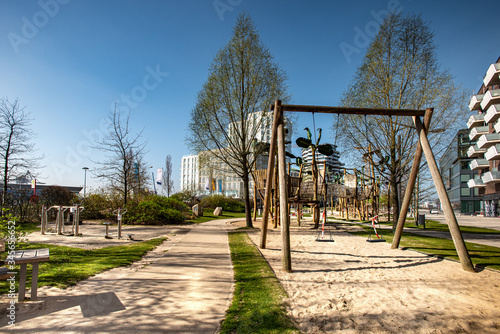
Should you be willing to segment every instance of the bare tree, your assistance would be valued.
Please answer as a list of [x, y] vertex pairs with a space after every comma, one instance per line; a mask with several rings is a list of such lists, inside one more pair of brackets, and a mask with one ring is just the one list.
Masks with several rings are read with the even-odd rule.
[[285, 80], [286, 75], [273, 60], [272, 56], [267, 48], [262, 43], [254, 25], [248, 15], [242, 13], [238, 18], [233, 30], [233, 36], [226, 46], [222, 48], [214, 59], [210, 68], [208, 78], [198, 95], [196, 104], [191, 113], [191, 120], [188, 127], [187, 143], [194, 152], [206, 152], [221, 161], [237, 175], [243, 182], [247, 226], [252, 227], [249, 191], [250, 172], [256, 157], [252, 151], [253, 141], [259, 131], [263, 130], [263, 123], [270, 119], [267, 114], [271, 102], [276, 99], [287, 100]]
[[167, 197], [170, 197], [171, 194], [174, 190], [174, 182], [172, 178], [172, 159], [171, 155], [167, 155], [166, 158], [165, 163], [165, 167], [163, 171], [162, 177], [163, 179], [162, 186], [163, 190], [167, 193]]
[[32, 119], [30, 113], [25, 110], [25, 107], [21, 106], [18, 99], [11, 102], [5, 98], [0, 101], [0, 158], [2, 162], [2, 171], [1, 171], [3, 183], [2, 204], [4, 207], [9, 181], [22, 174], [26, 174], [27, 170], [39, 168], [39, 162], [44, 156], [34, 157], [35, 150], [33, 140], [33, 133], [30, 128]]
[[101, 140], [97, 142], [96, 148], [106, 153], [106, 160], [101, 162], [96, 162], [100, 167], [96, 169], [95, 175], [108, 183], [112, 190], [116, 191], [123, 196], [123, 204], [126, 205], [131, 193], [134, 176], [134, 168], [136, 163], [140, 162], [145, 149], [146, 142], [140, 142], [142, 131], [136, 135], [132, 135], [129, 123], [129, 113], [125, 117], [116, 109], [108, 115], [108, 134]]
[[[462, 89], [454, 84], [454, 78], [447, 70], [443, 70], [437, 62], [436, 47], [433, 41], [434, 34], [420, 16], [414, 15], [404, 17], [400, 14], [389, 14], [383, 22], [378, 33], [370, 45], [361, 65], [356, 72], [352, 81], [342, 96], [342, 105], [353, 107], [367, 107], [401, 109], [423, 109], [434, 106], [434, 112], [429, 137], [434, 146], [434, 151], [441, 152], [449, 142], [449, 138], [455, 135], [458, 126], [464, 122], [467, 114], [466, 105], [466, 95]], [[417, 140], [416, 132], [411, 118], [400, 116], [380, 116], [342, 115], [336, 125], [341, 129], [340, 133], [346, 153], [356, 151], [367, 154], [370, 149], [375, 155], [374, 161], [378, 172], [390, 185], [391, 191], [390, 201], [394, 207], [394, 222], [397, 222], [399, 215], [400, 187], [411, 167], [412, 156]]]

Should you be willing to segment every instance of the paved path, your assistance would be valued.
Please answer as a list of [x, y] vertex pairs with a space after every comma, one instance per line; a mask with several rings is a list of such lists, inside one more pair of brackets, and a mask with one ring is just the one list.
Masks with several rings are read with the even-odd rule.
[[0, 322], [0, 332], [27, 333], [201, 333], [215, 333], [229, 305], [233, 288], [233, 273], [227, 237], [227, 228], [233, 228], [225, 223], [229, 220], [217, 220], [199, 225], [186, 234], [172, 247], [149, 265], [126, 274], [118, 270], [113, 270], [88, 279], [67, 290], [53, 289], [46, 289], [46, 293], [39, 292], [39, 298], [44, 302], [35, 308], [18, 314], [15, 327], [7, 326], [3, 318]]

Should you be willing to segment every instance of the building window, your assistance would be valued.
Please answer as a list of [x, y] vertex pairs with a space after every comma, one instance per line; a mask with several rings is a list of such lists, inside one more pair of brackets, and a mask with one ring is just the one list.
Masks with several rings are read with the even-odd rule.
[[470, 188], [461, 188], [461, 196], [471, 196]]
[[461, 182], [468, 182], [471, 178], [472, 175], [468, 174], [465, 174], [460, 176]]

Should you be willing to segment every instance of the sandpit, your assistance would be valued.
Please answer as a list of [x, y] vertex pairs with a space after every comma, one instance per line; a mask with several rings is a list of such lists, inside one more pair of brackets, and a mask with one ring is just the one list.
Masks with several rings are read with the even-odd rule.
[[[391, 250], [389, 243], [368, 243], [365, 238], [354, 236], [337, 229], [333, 234], [334, 242], [315, 242], [318, 231], [307, 227], [291, 227], [292, 274], [281, 271], [281, 238], [279, 230], [270, 230], [266, 249], [261, 250], [289, 295], [286, 302], [289, 315], [303, 333], [337, 332], [356, 333], [500, 333], [500, 273], [488, 270], [476, 273], [462, 271], [460, 263], [428, 256], [411, 250]], [[260, 242], [260, 230], [248, 233], [257, 246]]]

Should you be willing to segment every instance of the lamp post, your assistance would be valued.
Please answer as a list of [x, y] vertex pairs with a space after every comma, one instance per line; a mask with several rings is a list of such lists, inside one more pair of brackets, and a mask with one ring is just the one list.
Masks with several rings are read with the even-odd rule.
[[86, 173], [89, 168], [88, 167], [84, 167], [82, 168], [84, 171], [84, 200], [86, 197]]

